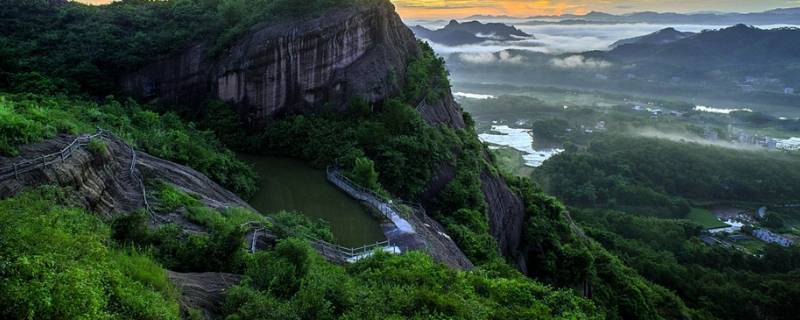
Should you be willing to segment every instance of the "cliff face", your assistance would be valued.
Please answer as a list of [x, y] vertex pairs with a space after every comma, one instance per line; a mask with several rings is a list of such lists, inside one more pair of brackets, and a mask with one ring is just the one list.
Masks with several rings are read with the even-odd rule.
[[504, 179], [500, 176], [496, 176], [484, 169], [480, 176], [481, 184], [481, 190], [484, 194], [488, 207], [488, 211], [489, 225], [492, 236], [496, 239], [499, 249], [502, 255], [515, 263], [520, 271], [527, 273], [527, 268], [525, 265], [523, 255], [519, 254], [522, 235], [525, 212], [524, 205], [518, 195], [511, 191]]
[[218, 98], [236, 107], [237, 111], [251, 123], [257, 123], [281, 113], [298, 111], [330, 104], [341, 108], [351, 97], [361, 97], [372, 102], [377, 102], [399, 92], [408, 62], [419, 53], [413, 34], [405, 27], [389, 1], [374, 5], [334, 10], [319, 18], [267, 26], [256, 28], [219, 57], [208, 58], [208, 44], [199, 44], [178, 55], [162, 59], [143, 69], [122, 79], [122, 88], [141, 98], [172, 104], [192, 105], [208, 98]]
[[[255, 28], [252, 32], [236, 43], [224, 54], [216, 58], [208, 58], [208, 44], [199, 44], [178, 55], [162, 59], [122, 80], [122, 88], [139, 97], [164, 103], [190, 105], [208, 98], [218, 98], [234, 106], [240, 115], [254, 125], [279, 114], [308, 111], [326, 104], [341, 108], [351, 97], [361, 97], [375, 103], [400, 92], [408, 62], [420, 52], [412, 33], [402, 22], [388, 1], [376, 5], [335, 10], [319, 18]], [[488, 216], [492, 233], [495, 237], [503, 254], [515, 261], [520, 240], [524, 209], [518, 196], [510, 190], [503, 179], [485, 170], [481, 174], [482, 190], [488, 205]], [[428, 124], [465, 128], [461, 109], [448, 91], [440, 101], [425, 102], [416, 107]], [[453, 168], [444, 165], [436, 181], [432, 181], [424, 197], [434, 197], [453, 177]]]

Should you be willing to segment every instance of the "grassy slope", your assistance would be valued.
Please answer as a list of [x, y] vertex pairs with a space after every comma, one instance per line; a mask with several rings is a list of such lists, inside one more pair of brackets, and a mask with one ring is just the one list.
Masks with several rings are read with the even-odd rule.
[[715, 228], [720, 227], [725, 227], [726, 225], [717, 219], [709, 210], [702, 208], [693, 207], [689, 213], [686, 218], [702, 226], [707, 229]]

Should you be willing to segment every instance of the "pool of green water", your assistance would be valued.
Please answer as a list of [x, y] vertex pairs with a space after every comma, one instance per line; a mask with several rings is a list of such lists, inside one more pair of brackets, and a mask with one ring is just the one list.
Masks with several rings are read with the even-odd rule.
[[239, 157], [253, 166], [261, 178], [260, 189], [249, 202], [254, 208], [264, 214], [270, 214], [282, 211], [294, 211], [316, 219], [321, 219], [328, 222], [337, 243], [344, 246], [355, 247], [385, 240], [378, 219], [374, 218], [359, 202], [353, 199], [327, 181], [324, 170], [315, 169], [304, 162], [292, 159], [278, 157], [246, 155], [240, 154]]

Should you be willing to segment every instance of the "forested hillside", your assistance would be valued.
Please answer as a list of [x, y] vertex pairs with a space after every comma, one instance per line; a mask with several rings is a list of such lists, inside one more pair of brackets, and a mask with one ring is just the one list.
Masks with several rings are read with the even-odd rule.
[[[309, 235], [330, 240], [325, 227], [291, 213], [262, 212], [268, 219], [245, 208], [205, 206], [197, 194], [172, 186], [163, 176], [145, 182], [155, 193], [155, 214], [179, 214], [174, 223], [153, 223], [151, 212], [139, 211], [113, 217], [69, 201], [83, 198], [70, 186], [43, 186], [13, 191], [2, 203], [3, 234], [15, 235], [1, 240], [0, 316], [11, 318], [191, 318], [201, 316], [200, 311], [183, 305], [176, 311], [176, 290], [165, 278], [165, 269], [187, 273], [206, 272], [242, 274], [242, 282], [228, 290], [218, 317], [234, 319], [330, 319], [443, 318], [466, 319], [626, 319], [703, 318], [705, 314], [686, 307], [674, 292], [648, 280], [578, 229], [559, 200], [548, 196], [528, 178], [508, 178], [498, 171], [484, 145], [479, 142], [468, 113], [456, 121], [464, 127], [425, 120], [416, 106], [424, 102], [433, 108], [446, 108], [452, 101], [444, 63], [426, 44], [418, 44], [419, 53], [408, 62], [400, 93], [374, 104], [354, 95], [343, 109], [321, 107], [301, 113], [280, 114], [261, 127], [246, 127], [231, 107], [218, 100], [190, 106], [151, 104], [126, 98], [118, 86], [119, 76], [200, 40], [214, 43], [210, 56], [226, 51], [226, 45], [259, 26], [323, 15], [328, 9], [383, 1], [347, 1], [176, 0], [170, 1], [124, 1], [96, 7], [69, 2], [15, 1], [0, 11], [0, 152], [7, 162], [23, 148], [64, 134], [72, 136], [106, 128], [142, 152], [192, 167], [245, 198], [255, 189], [255, 174], [229, 150], [296, 157], [321, 168], [336, 164], [352, 178], [376, 192], [422, 203], [476, 266], [474, 270], [453, 270], [434, 262], [421, 251], [398, 255], [379, 254], [345, 266], [330, 263], [317, 254], [306, 240]], [[243, 242], [248, 221], [259, 222], [276, 235], [273, 246], [251, 255]], [[499, 249], [496, 223], [519, 219], [517, 242], [510, 253]], [[492, 216], [490, 203], [501, 196], [520, 202], [520, 216]], [[48, 241], [51, 233], [65, 239], [66, 253]], [[100, 164], [105, 154], [100, 143], [88, 148]], [[445, 181], [436, 192], [428, 192], [435, 181]], [[42, 284], [43, 291], [31, 291], [30, 283]]]
[[[647, 279], [673, 291], [704, 317], [723, 319], [750, 319], [763, 317], [775, 319], [793, 319], [798, 311], [791, 307], [800, 294], [795, 283], [799, 280], [800, 250], [797, 246], [782, 247], [771, 243], [760, 249], [744, 249], [727, 245], [709, 245], [701, 240], [709, 235], [691, 215], [708, 205], [753, 207], [768, 206], [774, 210], [762, 221], [762, 225], [783, 229], [783, 219], [792, 219], [795, 213], [781, 211], [781, 204], [797, 202], [800, 158], [793, 153], [740, 150], [653, 138], [609, 134], [595, 137], [585, 149], [573, 148], [552, 158], [534, 172], [535, 180], [540, 181], [546, 190], [568, 203], [573, 217], [583, 226], [587, 235], [596, 240]], [[722, 224], [712, 217], [717, 226]]]

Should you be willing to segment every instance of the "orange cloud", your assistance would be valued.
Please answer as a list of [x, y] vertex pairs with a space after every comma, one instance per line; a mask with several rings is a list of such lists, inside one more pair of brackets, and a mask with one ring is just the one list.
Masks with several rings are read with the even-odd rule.
[[567, 13], [583, 14], [589, 11], [585, 5], [570, 3], [564, 0], [440, 0], [392, 0], [398, 11], [404, 18], [412, 18], [463, 17], [476, 14], [493, 15], [527, 16], [534, 15], [555, 15]]

